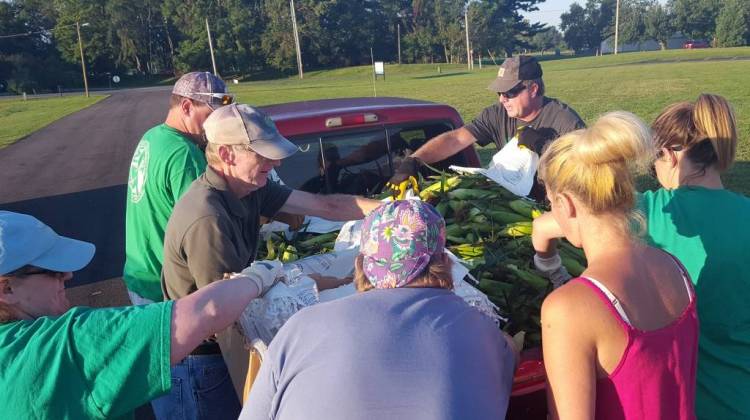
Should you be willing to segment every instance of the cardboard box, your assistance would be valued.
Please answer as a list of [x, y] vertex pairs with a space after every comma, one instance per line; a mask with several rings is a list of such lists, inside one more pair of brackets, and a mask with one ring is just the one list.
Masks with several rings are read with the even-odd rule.
[[245, 343], [245, 339], [239, 332], [238, 328], [233, 325], [217, 335], [217, 341], [222, 351], [222, 354], [229, 371], [235, 390], [241, 403], [244, 404], [260, 367], [262, 360], [261, 356], [258, 351], [248, 349]]

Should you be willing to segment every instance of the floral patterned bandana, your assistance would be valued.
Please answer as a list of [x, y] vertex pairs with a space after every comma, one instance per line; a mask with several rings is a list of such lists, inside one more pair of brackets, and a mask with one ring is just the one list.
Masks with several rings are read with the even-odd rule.
[[405, 286], [422, 273], [434, 256], [443, 254], [445, 243], [445, 221], [431, 204], [416, 200], [402, 200], [384, 204], [367, 216], [363, 222], [360, 251], [364, 258], [363, 263], [364, 274], [376, 288], [396, 288]]

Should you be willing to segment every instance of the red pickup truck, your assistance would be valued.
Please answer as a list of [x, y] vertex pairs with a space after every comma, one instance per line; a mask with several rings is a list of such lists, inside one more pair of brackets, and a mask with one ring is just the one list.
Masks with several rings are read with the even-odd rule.
[[[460, 127], [463, 122], [458, 112], [449, 105], [417, 100], [391, 97], [371, 98], [365, 97], [306, 101], [262, 107], [275, 122], [280, 132], [300, 147], [299, 152], [283, 161], [277, 171], [282, 180], [291, 187], [315, 193], [343, 193], [363, 195], [379, 194], [401, 159], [438, 134]], [[546, 419], [545, 375], [539, 348], [522, 353], [522, 361], [515, 374], [513, 390], [506, 419]], [[480, 161], [474, 147], [468, 147], [457, 154], [431, 166], [444, 169], [451, 165], [479, 167]]]

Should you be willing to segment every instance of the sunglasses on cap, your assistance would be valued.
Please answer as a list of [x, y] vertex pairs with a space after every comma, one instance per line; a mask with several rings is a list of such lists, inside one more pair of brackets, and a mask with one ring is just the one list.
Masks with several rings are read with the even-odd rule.
[[50, 270], [32, 266], [25, 266], [21, 268], [13, 271], [4, 275], [4, 276], [9, 277], [26, 277], [34, 275], [46, 275], [54, 277], [58, 277], [63, 275], [65, 273], [58, 271]]
[[520, 83], [513, 88], [505, 92], [498, 92], [498, 96], [502, 96], [508, 99], [512, 99], [518, 96], [522, 91], [526, 89], [526, 85], [522, 83]]
[[208, 96], [212, 98], [208, 103], [210, 105], [219, 105], [223, 106], [232, 104], [234, 101], [234, 96], [224, 93], [194, 93], [194, 95]]

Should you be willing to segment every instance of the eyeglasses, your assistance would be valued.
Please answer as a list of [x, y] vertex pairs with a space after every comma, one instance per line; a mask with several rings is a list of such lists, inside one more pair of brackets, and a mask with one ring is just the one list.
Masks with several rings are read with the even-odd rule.
[[65, 272], [50, 270], [32, 266], [25, 266], [21, 268], [11, 272], [5, 275], [7, 277], [26, 277], [34, 275], [46, 275], [54, 277], [58, 277], [62, 276]]
[[194, 95], [208, 96], [213, 99], [207, 104], [212, 105], [219, 105], [223, 106], [232, 104], [234, 102], [234, 98], [232, 95], [220, 93], [194, 93]]
[[519, 83], [518, 85], [511, 89], [505, 92], [498, 92], [498, 96], [502, 96], [506, 98], [507, 99], [512, 99], [518, 96], [522, 91], [526, 89], [526, 85], [522, 84], [524, 83]]

